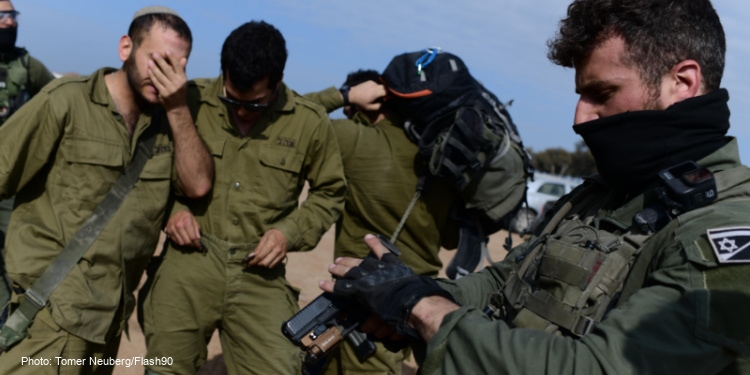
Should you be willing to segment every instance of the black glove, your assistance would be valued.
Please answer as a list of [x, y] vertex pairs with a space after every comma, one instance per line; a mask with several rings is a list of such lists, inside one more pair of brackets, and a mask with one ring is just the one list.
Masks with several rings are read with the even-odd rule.
[[381, 260], [370, 257], [365, 258], [360, 265], [349, 270], [343, 278], [336, 281], [333, 293], [355, 299], [404, 337], [421, 340], [421, 336], [413, 329], [407, 325], [412, 310], [419, 300], [427, 296], [438, 295], [455, 302], [452, 296], [438, 285], [431, 277], [415, 275], [412, 269], [402, 263], [395, 255], [388, 253], [383, 256]]

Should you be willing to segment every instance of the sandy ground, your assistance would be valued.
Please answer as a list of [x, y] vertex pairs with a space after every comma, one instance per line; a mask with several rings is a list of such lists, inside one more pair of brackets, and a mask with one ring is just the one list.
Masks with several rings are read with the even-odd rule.
[[[291, 283], [301, 289], [299, 304], [304, 306], [322, 292], [317, 286], [317, 281], [329, 278], [326, 268], [332, 262], [333, 256], [334, 231], [330, 229], [324, 236], [317, 247], [313, 251], [302, 253], [293, 253], [289, 255], [287, 276]], [[144, 356], [146, 352], [144, 338], [134, 314], [130, 321], [130, 340], [123, 336], [117, 358], [131, 358], [137, 356]], [[198, 374], [226, 374], [226, 371], [217, 334], [216, 333], [209, 344], [208, 359], [200, 370]], [[492, 236], [489, 244], [490, 256], [495, 261], [502, 259], [506, 253], [502, 246], [507, 236], [507, 232], [501, 231]], [[145, 372], [142, 366], [119, 366], [115, 368], [114, 375], [140, 375]], [[404, 364], [403, 371], [404, 375], [416, 373], [416, 365], [411, 361]], [[454, 252], [442, 250], [440, 255], [444, 265], [448, 263]], [[520, 238], [516, 235], [512, 235], [514, 245], [520, 243]], [[487, 265], [486, 261], [480, 268]]]

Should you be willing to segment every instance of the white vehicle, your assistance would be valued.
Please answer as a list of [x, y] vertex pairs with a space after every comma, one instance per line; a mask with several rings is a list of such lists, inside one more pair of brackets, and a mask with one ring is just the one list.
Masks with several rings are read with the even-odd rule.
[[540, 172], [535, 172], [533, 181], [528, 182], [527, 189], [527, 198], [528, 206], [525, 205], [519, 209], [518, 213], [512, 220], [510, 224], [510, 229], [518, 233], [525, 233], [536, 218], [543, 213], [543, 208], [547, 202], [553, 202], [571, 191], [582, 182], [581, 178], [558, 176]]

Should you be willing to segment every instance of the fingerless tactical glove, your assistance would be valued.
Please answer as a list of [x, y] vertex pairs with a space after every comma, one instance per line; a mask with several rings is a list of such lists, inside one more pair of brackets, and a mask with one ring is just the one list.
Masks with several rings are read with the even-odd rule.
[[395, 255], [388, 253], [383, 256], [381, 260], [370, 257], [365, 258], [358, 267], [352, 268], [343, 278], [336, 281], [334, 288], [334, 293], [351, 298], [355, 298], [361, 305], [366, 307], [387, 324], [396, 330], [397, 334], [414, 339], [421, 340], [421, 336], [413, 329], [407, 325], [412, 310], [419, 300], [427, 296], [438, 295], [454, 301], [453, 296], [440, 287], [431, 277], [415, 275], [412, 269], [402, 263]]

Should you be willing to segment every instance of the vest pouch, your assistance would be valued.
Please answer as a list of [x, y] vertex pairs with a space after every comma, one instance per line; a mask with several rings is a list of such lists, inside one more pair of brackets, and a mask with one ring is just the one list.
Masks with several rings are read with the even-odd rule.
[[542, 330], [552, 333], [560, 331], [562, 335], [582, 336], [589, 332], [615, 304], [631, 266], [640, 251], [641, 246], [647, 237], [636, 235], [617, 235], [596, 229], [577, 220], [567, 220], [560, 225], [558, 232], [564, 234], [550, 237], [544, 244], [534, 264], [527, 268], [525, 274], [508, 283], [504, 289], [509, 308], [516, 309], [511, 322], [514, 326]]

